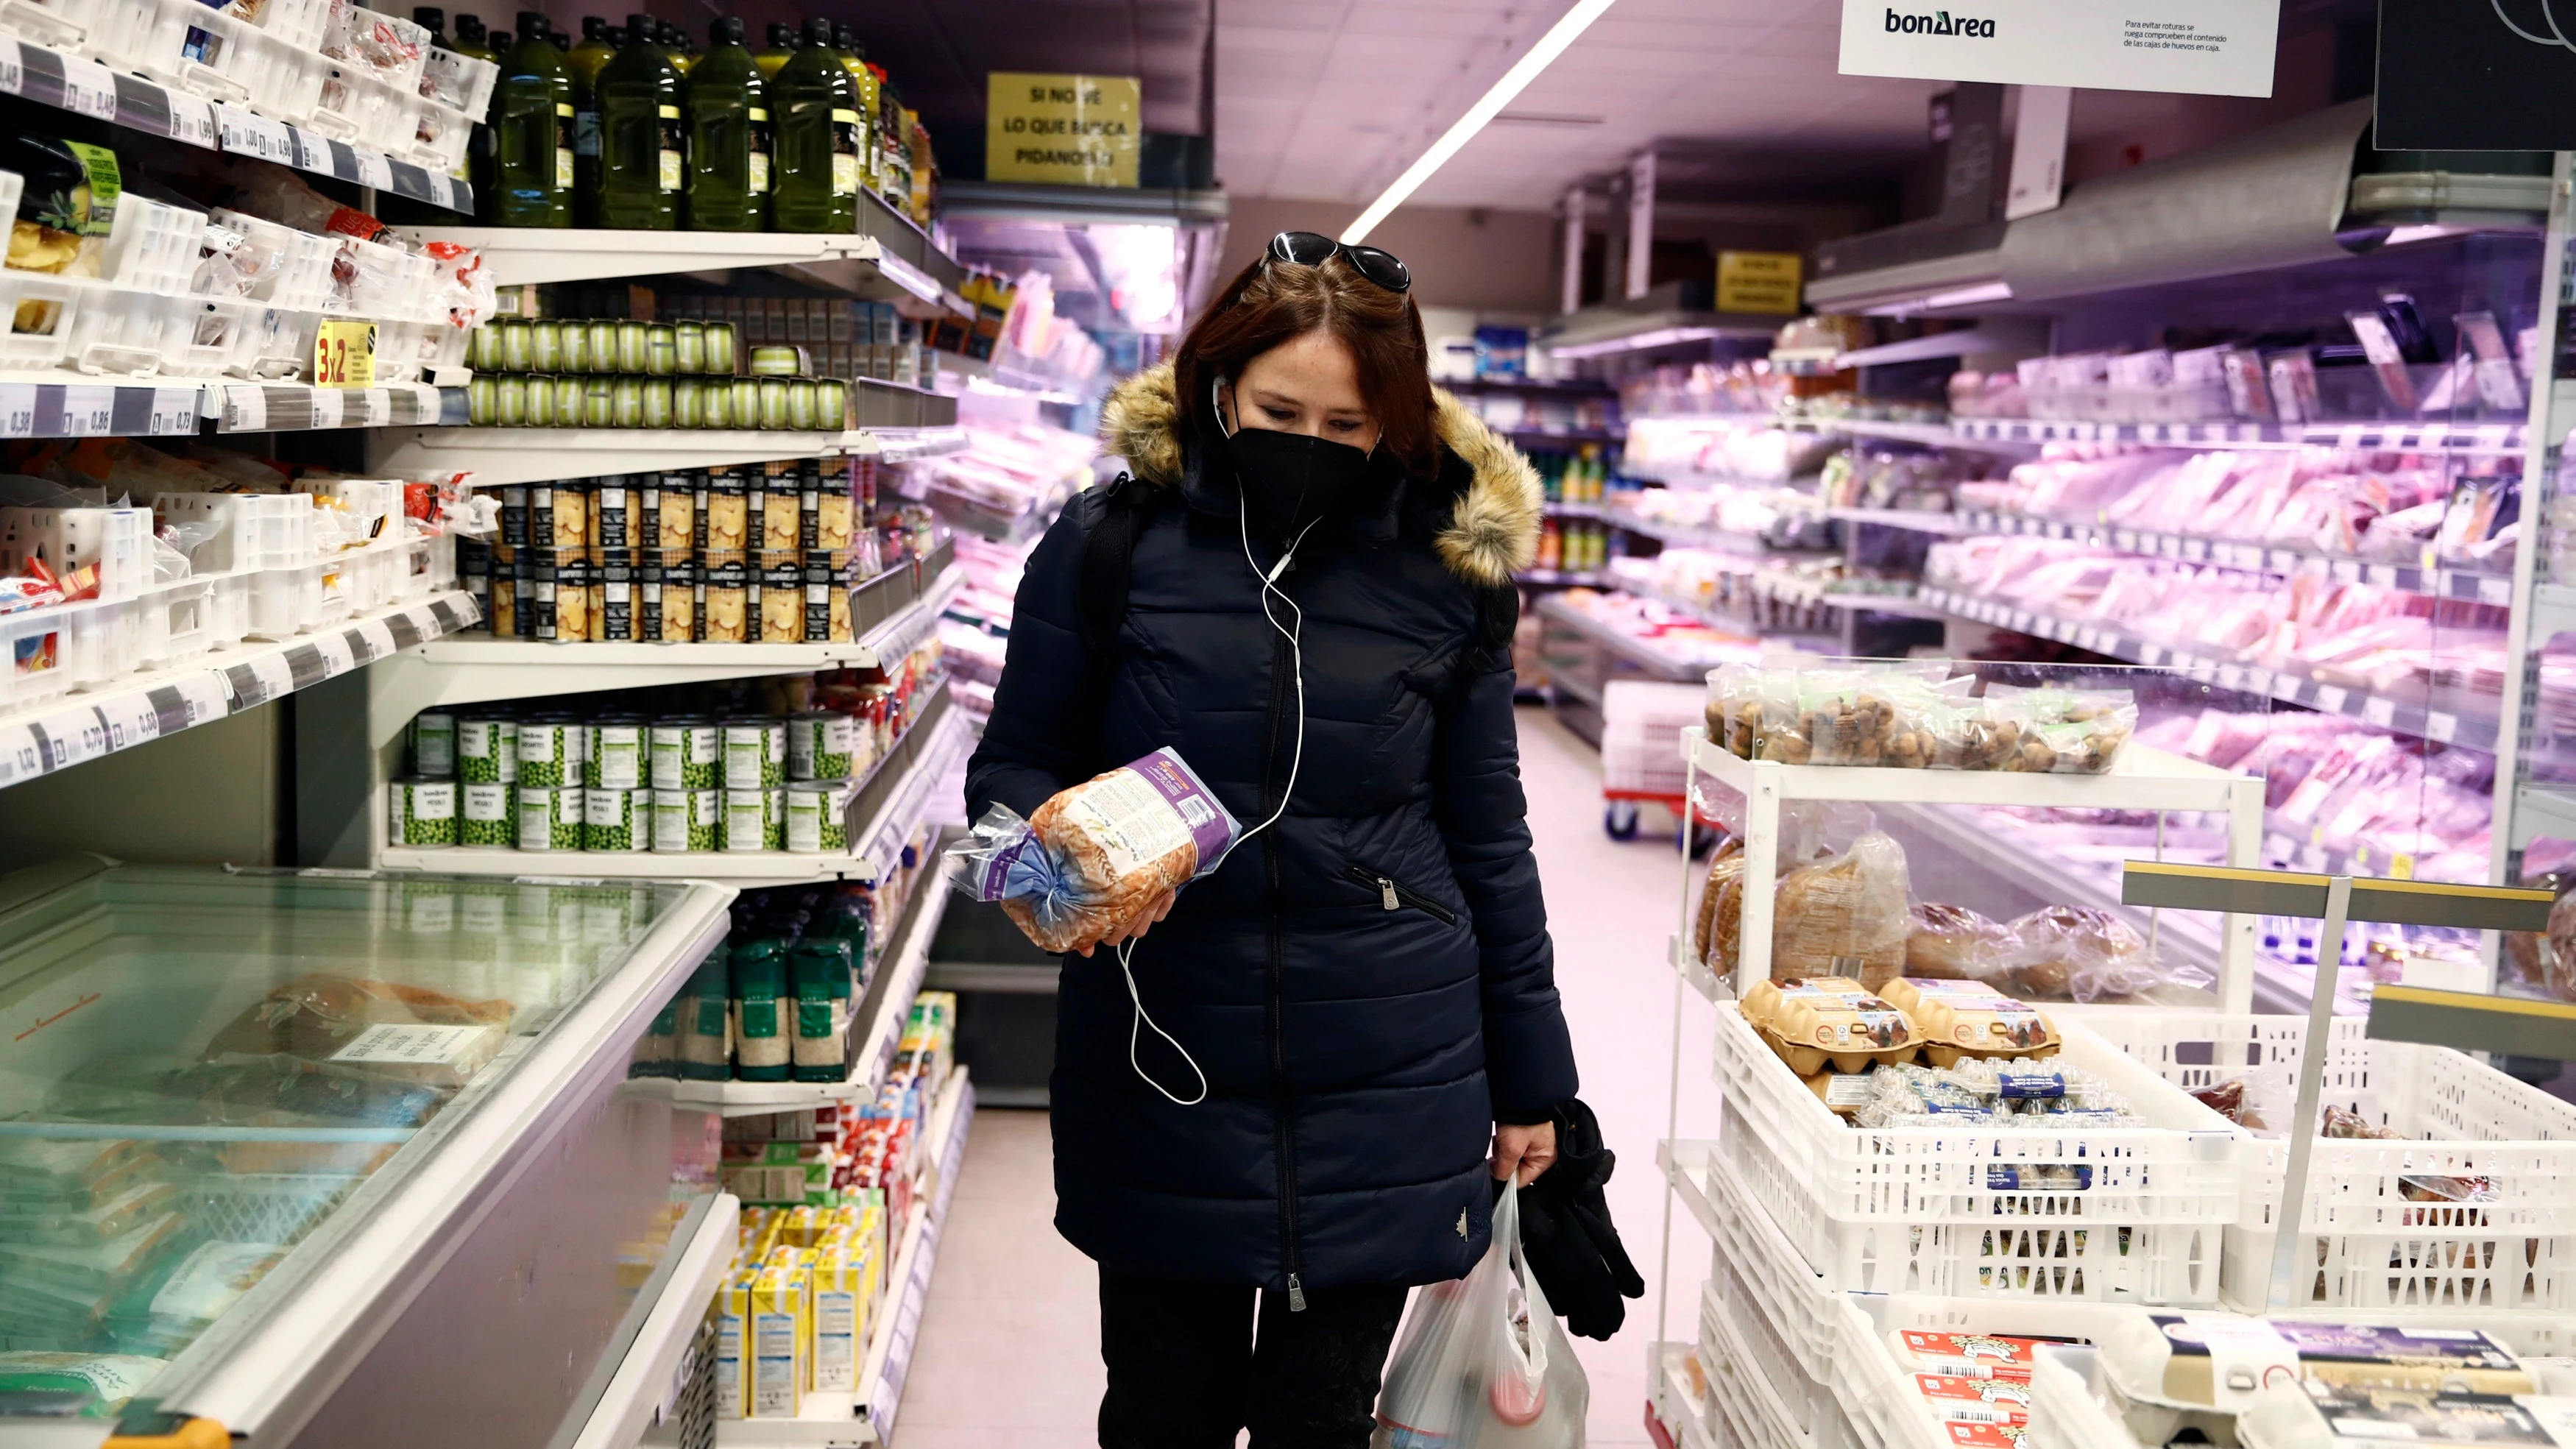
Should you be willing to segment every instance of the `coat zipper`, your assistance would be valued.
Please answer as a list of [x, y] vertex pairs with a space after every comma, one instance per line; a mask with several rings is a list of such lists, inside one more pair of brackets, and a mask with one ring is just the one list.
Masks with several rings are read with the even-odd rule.
[[[1301, 1312], [1307, 1307], [1298, 1270], [1301, 1266], [1297, 1235], [1295, 1158], [1284, 1080], [1284, 991], [1282, 979], [1283, 929], [1279, 906], [1280, 886], [1277, 853], [1267, 840], [1263, 848], [1268, 896], [1267, 948], [1268, 954], [1268, 1030], [1282, 1256], [1291, 1312]], [[1274, 635], [1269, 727], [1264, 756], [1263, 800], [1266, 813], [1285, 803], [1271, 798], [1285, 705], [1295, 684], [1282, 681], [1283, 672], [1296, 669], [1296, 659], [1286, 640]]]
[[1446, 924], [1456, 925], [1457, 915], [1444, 905], [1390, 877], [1380, 874], [1357, 862], [1352, 862], [1346, 867], [1347, 875], [1365, 885], [1372, 886], [1379, 892], [1382, 908], [1390, 913], [1408, 905], [1433, 916]]

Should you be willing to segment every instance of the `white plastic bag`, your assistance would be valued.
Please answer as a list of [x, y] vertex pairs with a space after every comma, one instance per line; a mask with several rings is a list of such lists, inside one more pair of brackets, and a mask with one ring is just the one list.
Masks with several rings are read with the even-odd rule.
[[1372, 1449], [1581, 1449], [1589, 1383], [1520, 1249], [1516, 1182], [1506, 1187], [1495, 1209], [1491, 1244], [1485, 1256], [1465, 1278], [1424, 1288], [1416, 1297], [1379, 1400]]

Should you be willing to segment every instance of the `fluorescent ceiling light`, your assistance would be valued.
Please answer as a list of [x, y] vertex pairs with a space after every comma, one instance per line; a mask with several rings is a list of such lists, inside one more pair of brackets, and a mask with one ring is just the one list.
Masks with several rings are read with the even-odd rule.
[[1339, 237], [1346, 244], [1358, 244], [1507, 106], [1612, 4], [1614, 0], [1580, 0], [1445, 133], [1352, 222]]
[[1557, 358], [1578, 359], [1713, 339], [1725, 335], [1723, 329], [1701, 326], [1675, 326], [1602, 341], [1547, 347], [1549, 354]]

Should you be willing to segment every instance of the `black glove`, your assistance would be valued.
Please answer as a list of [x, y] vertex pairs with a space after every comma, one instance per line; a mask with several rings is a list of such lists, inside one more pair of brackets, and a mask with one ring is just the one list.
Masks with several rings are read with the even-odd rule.
[[1521, 1190], [1519, 1204], [1524, 1255], [1550, 1305], [1576, 1335], [1608, 1341], [1624, 1322], [1624, 1298], [1641, 1298], [1646, 1287], [1624, 1250], [1608, 1212], [1604, 1190], [1615, 1168], [1615, 1156], [1603, 1143], [1595, 1114], [1578, 1100], [1569, 1100], [1556, 1111], [1557, 1159], [1551, 1168]]

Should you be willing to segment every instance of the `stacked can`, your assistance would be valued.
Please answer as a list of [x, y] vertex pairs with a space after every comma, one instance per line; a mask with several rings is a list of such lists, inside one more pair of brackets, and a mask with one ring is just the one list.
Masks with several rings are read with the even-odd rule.
[[723, 766], [718, 723], [709, 717], [671, 716], [654, 720], [648, 731], [648, 767], [652, 796], [651, 849], [657, 852], [678, 853], [717, 850], [720, 843]]
[[387, 844], [398, 847], [433, 848], [453, 846], [457, 840], [457, 719], [451, 712], [432, 710], [415, 715], [406, 734], [412, 772], [389, 783]]
[[731, 853], [785, 848], [785, 781], [787, 738], [786, 721], [772, 716], [734, 716], [721, 721], [719, 730], [723, 788], [721, 848]]
[[549, 642], [688, 642], [777, 643], [846, 641], [853, 637], [847, 588], [860, 517], [848, 460], [837, 460], [553, 481], [501, 488], [501, 540], [482, 553], [481, 591], [494, 635]]
[[583, 849], [594, 852], [637, 852], [651, 848], [652, 795], [647, 780], [648, 722], [640, 716], [607, 716], [586, 725], [583, 813]]
[[853, 777], [857, 762], [858, 723], [844, 712], [817, 709], [797, 715], [788, 722], [788, 779], [786, 805], [786, 849], [803, 852], [846, 852], [851, 846], [847, 816], [854, 786]]
[[469, 362], [476, 373], [468, 390], [469, 420], [476, 426], [582, 428], [841, 430], [848, 426], [849, 384], [841, 379], [816, 377], [803, 349], [796, 349], [779, 376], [736, 376], [741, 352], [734, 325], [723, 321], [503, 317], [479, 326], [468, 339]]
[[505, 713], [487, 712], [461, 716], [457, 725], [457, 757], [460, 786], [459, 842], [469, 846], [512, 848], [517, 847], [517, 720]]
[[585, 725], [562, 712], [545, 712], [520, 719], [516, 735], [518, 781], [516, 789], [518, 849], [532, 851], [572, 851], [585, 847], [585, 783], [587, 732]]

